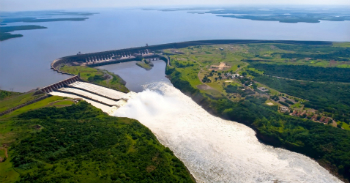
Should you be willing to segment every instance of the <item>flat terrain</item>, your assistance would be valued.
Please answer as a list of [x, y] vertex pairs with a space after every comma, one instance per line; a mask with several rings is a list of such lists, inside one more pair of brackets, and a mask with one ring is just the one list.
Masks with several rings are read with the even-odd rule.
[[34, 94], [35, 92], [33, 91], [29, 91], [31, 92], [28, 92], [20, 94], [18, 93], [12, 94], [2, 99], [0, 99], [0, 112], [2, 112], [17, 106], [23, 104], [40, 97], [44, 95], [40, 94], [36, 95]]

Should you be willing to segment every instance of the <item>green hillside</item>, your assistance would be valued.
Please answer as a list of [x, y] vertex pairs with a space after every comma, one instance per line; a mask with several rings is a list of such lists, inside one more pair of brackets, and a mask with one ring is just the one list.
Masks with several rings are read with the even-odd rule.
[[[151, 131], [134, 119], [111, 117], [86, 102], [80, 102], [67, 107], [60, 108], [48, 107], [23, 113], [15, 117], [0, 120], [0, 137], [6, 137], [7, 144], [1, 138], [1, 146], [8, 149], [8, 157], [0, 165], [0, 182], [99, 182], [195, 182], [180, 160], [173, 155], [172, 151], [160, 144]], [[0, 155], [4, 156], [5, 152], [2, 147]]]

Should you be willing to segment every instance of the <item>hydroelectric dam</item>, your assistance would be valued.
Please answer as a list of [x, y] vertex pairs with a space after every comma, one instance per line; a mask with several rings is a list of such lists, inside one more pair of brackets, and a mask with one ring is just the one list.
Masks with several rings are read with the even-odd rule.
[[[174, 153], [186, 166], [198, 182], [318, 182], [323, 183], [342, 182], [313, 160], [303, 155], [279, 148], [265, 145], [258, 141], [254, 131], [245, 125], [215, 117], [207, 112], [190, 98], [170, 84], [157, 83], [147, 86], [147, 90], [137, 93], [124, 93], [82, 81], [77, 75], [63, 81], [40, 89], [51, 95], [83, 99], [112, 116], [126, 117], [136, 119], [151, 130], [162, 144], [170, 148]], [[247, 43], [247, 41], [238, 40], [220, 40], [216, 41], [202, 41], [170, 44], [94, 53], [84, 54], [79, 54], [58, 59], [51, 64], [52, 69], [60, 72], [59, 68], [64, 64], [88, 66], [95, 66], [132, 61], [136, 59], [163, 59], [169, 66], [169, 57], [156, 52], [160, 49], [185, 47], [195, 45]], [[248, 41], [254, 43], [264, 41]], [[319, 44], [328, 44], [326, 41]]]

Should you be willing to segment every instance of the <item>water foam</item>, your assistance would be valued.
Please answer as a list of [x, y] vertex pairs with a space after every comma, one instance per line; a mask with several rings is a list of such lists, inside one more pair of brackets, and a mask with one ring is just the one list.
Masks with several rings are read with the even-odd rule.
[[258, 141], [253, 130], [246, 126], [235, 122], [225, 120], [211, 115], [185, 95], [169, 84], [160, 82], [148, 85], [146, 90], [130, 97], [126, 105], [118, 109], [114, 116], [128, 117], [136, 119], [149, 128], [157, 137], [162, 144], [170, 148], [180, 160], [182, 160], [198, 182], [317, 182], [319, 183], [342, 182], [327, 171], [311, 159], [303, 155], [295, 153], [282, 149], [264, 145]]

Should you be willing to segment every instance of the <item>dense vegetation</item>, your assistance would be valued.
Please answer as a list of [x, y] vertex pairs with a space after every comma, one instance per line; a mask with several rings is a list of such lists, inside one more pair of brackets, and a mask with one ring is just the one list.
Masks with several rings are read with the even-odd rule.
[[343, 121], [350, 124], [350, 84], [324, 83], [303, 81], [299, 81], [276, 78], [262, 75], [255, 74], [254, 80], [287, 94], [298, 97], [303, 98], [309, 100], [305, 104], [305, 106], [323, 111], [327, 113], [332, 117], [337, 120]]
[[82, 80], [90, 82], [99, 85], [114, 89], [120, 91], [124, 92], [128, 92], [129, 91], [125, 86], [125, 82], [122, 78], [117, 75], [112, 73], [105, 70], [102, 70], [95, 68], [80, 66], [72, 66], [64, 65], [64, 66], [60, 68], [60, 70], [70, 74], [79, 75]]
[[317, 53], [319, 54], [311, 53], [286, 53], [282, 54], [281, 58], [288, 58], [292, 59], [296, 58], [301, 59], [306, 58], [310, 58], [315, 60], [320, 59], [326, 59], [338, 61], [349, 61], [350, 59], [350, 48], [342, 48], [344, 49], [339, 49], [333, 52], [327, 53]]
[[346, 82], [350, 82], [350, 69], [344, 68], [340, 68], [332, 67], [328, 68], [322, 67], [315, 67], [303, 65], [285, 65], [265, 64], [261, 64], [256, 62], [252, 62], [254, 63], [251, 63], [251, 67], [264, 71], [264, 74], [268, 75], [294, 79], [299, 80], [323, 81]]
[[[11, 162], [14, 170], [19, 173], [18, 182], [193, 182], [192, 178], [181, 161], [178, 160], [169, 149], [161, 145], [153, 134], [145, 127], [135, 120], [124, 118], [111, 117], [107, 115], [85, 102], [80, 102], [78, 104], [63, 108], [49, 107], [21, 114], [16, 118], [12, 119], [12, 126], [22, 128], [22, 133], [17, 136], [18, 140], [11, 146], [10, 156], [6, 163]], [[4, 172], [0, 172], [0, 178], [4, 178]]]
[[322, 165], [331, 169], [332, 172], [339, 174], [350, 180], [350, 131], [343, 130], [304, 119], [294, 117], [276, 112], [276, 108], [265, 105], [266, 98], [262, 98], [248, 97], [244, 100], [237, 102], [233, 102], [224, 97], [220, 98], [214, 98], [207, 94], [193, 87], [186, 79], [183, 74], [174, 69], [168, 69], [168, 73], [173, 84], [182, 91], [191, 95], [194, 100], [213, 113], [223, 117], [249, 125], [257, 131], [257, 136], [264, 142], [276, 146], [280, 146], [298, 152], [302, 153], [315, 159]]

